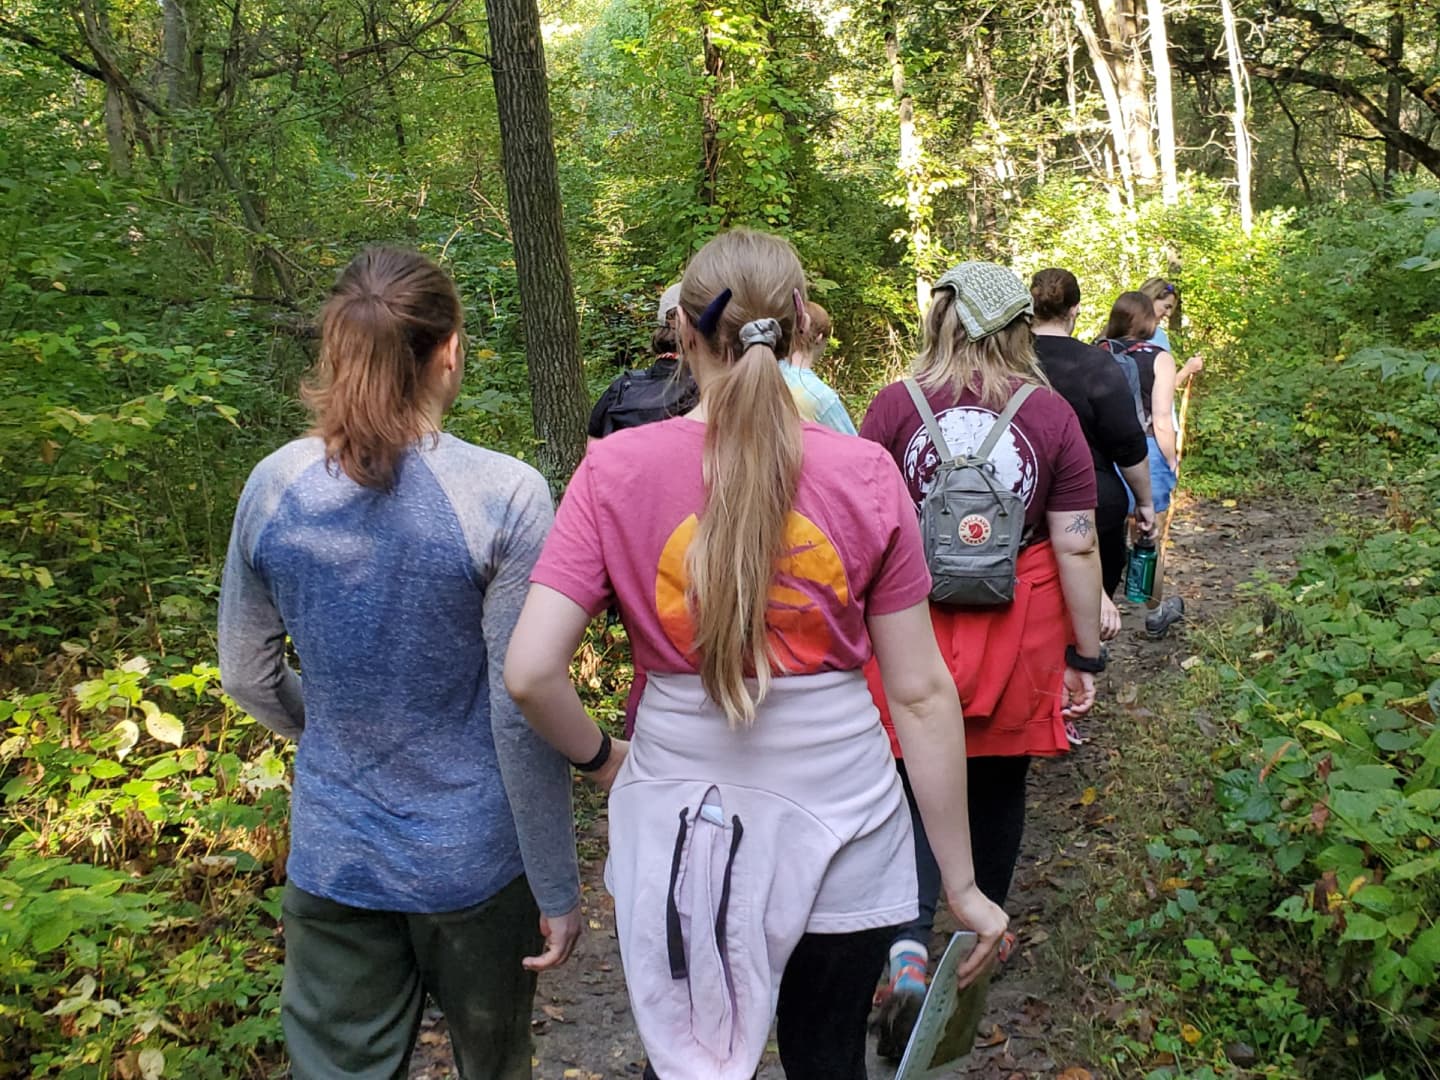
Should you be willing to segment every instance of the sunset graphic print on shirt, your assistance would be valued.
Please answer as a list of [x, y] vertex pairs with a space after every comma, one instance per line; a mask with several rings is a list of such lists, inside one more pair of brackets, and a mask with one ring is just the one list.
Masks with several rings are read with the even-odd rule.
[[[769, 647], [778, 669], [789, 674], [808, 674], [822, 670], [834, 636], [820, 603], [837, 609], [851, 604], [851, 592], [840, 555], [826, 534], [811, 520], [793, 509], [787, 518], [784, 537], [785, 551], [778, 561], [768, 600], [767, 623]], [[686, 552], [698, 528], [698, 518], [692, 513], [673, 531], [663, 547], [656, 572], [655, 603], [660, 625], [669, 640], [683, 656], [693, 656], [694, 624], [687, 602]]]

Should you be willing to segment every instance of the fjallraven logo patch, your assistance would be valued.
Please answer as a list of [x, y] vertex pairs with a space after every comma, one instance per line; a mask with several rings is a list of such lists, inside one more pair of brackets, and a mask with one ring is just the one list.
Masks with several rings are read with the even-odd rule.
[[971, 546], [978, 546], [986, 543], [991, 536], [992, 528], [990, 521], [983, 515], [977, 513], [968, 515], [962, 519], [959, 525], [959, 537], [962, 542]]

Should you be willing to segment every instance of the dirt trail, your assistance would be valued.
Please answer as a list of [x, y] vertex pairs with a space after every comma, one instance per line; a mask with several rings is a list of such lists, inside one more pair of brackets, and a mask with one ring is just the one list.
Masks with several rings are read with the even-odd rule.
[[[1089, 741], [1065, 758], [1036, 762], [1031, 773], [1026, 837], [1008, 907], [1019, 946], [993, 985], [977, 1050], [952, 1075], [980, 1080], [1027, 1080], [1058, 1076], [1070, 1067], [1094, 1068], [1075, 1056], [1084, 1044], [1080, 1029], [1099, 1013], [1098, 1003], [1086, 999], [1084, 983], [1059, 966], [1049, 939], [1066, 931], [1067, 907], [1084, 881], [1081, 866], [1107, 844], [1132, 841], [1115, 834], [1105, 808], [1084, 802], [1086, 788], [1102, 789], [1121, 762], [1119, 738], [1107, 732], [1105, 718], [1116, 702], [1163, 717], [1165, 704], [1146, 692], [1165, 669], [1175, 669], [1191, 652], [1184, 623], [1159, 643], [1145, 638], [1140, 611], [1126, 611], [1124, 632], [1112, 646], [1110, 668], [1102, 678], [1100, 707], [1081, 726]], [[534, 1017], [536, 1080], [613, 1080], [641, 1075], [644, 1054], [631, 1021], [614, 931], [613, 905], [601, 882], [602, 858], [582, 865], [587, 932], [566, 968], [541, 978]], [[1169, 579], [1186, 601], [1189, 627], [1218, 618], [1234, 601], [1234, 585], [1262, 567], [1281, 577], [1293, 566], [1294, 554], [1316, 527], [1318, 510], [1243, 502], [1193, 501], [1183, 506], [1173, 529]], [[442, 1019], [427, 1018], [410, 1080], [448, 1080], [454, 1073]], [[772, 1045], [759, 1072], [760, 1080], [784, 1078]], [[582, 850], [603, 851], [605, 823], [602, 816]], [[894, 1070], [872, 1061], [871, 1080], [886, 1080]], [[940, 931], [950, 928], [943, 912]]]

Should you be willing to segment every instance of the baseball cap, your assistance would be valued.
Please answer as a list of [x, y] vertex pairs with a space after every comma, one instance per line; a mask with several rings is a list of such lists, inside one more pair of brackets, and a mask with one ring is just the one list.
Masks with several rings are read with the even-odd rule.
[[657, 325], [662, 326], [666, 325], [669, 313], [679, 305], [681, 285], [678, 281], [665, 290], [660, 299], [656, 319]]
[[981, 340], [1006, 327], [1021, 314], [1033, 314], [1033, 297], [1021, 278], [1008, 268], [989, 262], [972, 261], [963, 263], [947, 271], [935, 284], [935, 289], [951, 287], [956, 293], [955, 307], [970, 340]]

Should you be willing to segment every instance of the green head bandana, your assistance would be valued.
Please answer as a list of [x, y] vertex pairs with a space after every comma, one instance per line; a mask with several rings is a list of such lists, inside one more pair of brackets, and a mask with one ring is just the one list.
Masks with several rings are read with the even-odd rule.
[[1033, 301], [1029, 290], [1013, 271], [994, 263], [973, 261], [963, 263], [949, 270], [936, 282], [935, 289], [952, 288], [956, 294], [955, 307], [970, 340], [980, 340], [1001, 330], [1022, 314], [1033, 314]]

